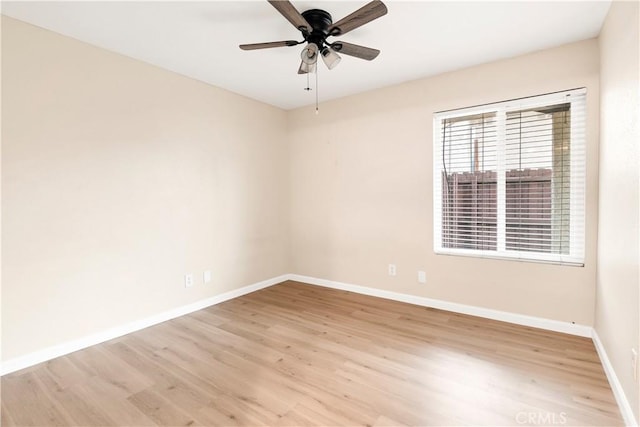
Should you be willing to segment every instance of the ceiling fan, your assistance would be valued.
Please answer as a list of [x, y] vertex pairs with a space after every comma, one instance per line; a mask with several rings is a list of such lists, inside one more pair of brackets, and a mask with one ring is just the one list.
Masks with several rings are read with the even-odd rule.
[[386, 14], [388, 8], [379, 0], [374, 0], [334, 24], [329, 13], [320, 9], [310, 9], [301, 13], [287, 0], [267, 0], [270, 4], [301, 32], [303, 37], [303, 41], [289, 40], [263, 43], [243, 44], [238, 47], [244, 50], [251, 50], [280, 47], [295, 46], [306, 42], [307, 44], [301, 53], [302, 62], [297, 73], [302, 74], [315, 72], [317, 60], [320, 55], [328, 68], [332, 69], [339, 63], [341, 59], [338, 53], [371, 61], [376, 58], [380, 52], [379, 50], [340, 41], [331, 42], [327, 41], [327, 37], [343, 35], [357, 28]]

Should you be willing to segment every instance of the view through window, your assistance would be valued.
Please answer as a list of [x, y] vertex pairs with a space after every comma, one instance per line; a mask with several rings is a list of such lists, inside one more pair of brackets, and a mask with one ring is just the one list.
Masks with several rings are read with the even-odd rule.
[[585, 90], [578, 90], [441, 113], [437, 114], [434, 121], [434, 181], [436, 252], [527, 259], [582, 264], [584, 256], [584, 114]]

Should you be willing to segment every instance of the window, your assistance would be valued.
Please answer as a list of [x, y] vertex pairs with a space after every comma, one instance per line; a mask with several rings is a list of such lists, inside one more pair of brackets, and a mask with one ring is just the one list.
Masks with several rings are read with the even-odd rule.
[[585, 199], [585, 89], [580, 89], [434, 114], [434, 248], [436, 253], [543, 261], [579, 265], [584, 264]]

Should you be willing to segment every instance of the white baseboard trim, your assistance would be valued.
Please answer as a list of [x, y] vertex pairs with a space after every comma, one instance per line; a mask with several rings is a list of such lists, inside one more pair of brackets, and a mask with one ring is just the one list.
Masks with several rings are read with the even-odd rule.
[[0, 365], [0, 376], [4, 375], [128, 334], [208, 307], [289, 280], [377, 297], [464, 314], [476, 316], [521, 325], [592, 338], [626, 425], [631, 426], [638, 425], [625, 394], [596, 331], [592, 327], [479, 307], [384, 290], [295, 274], [285, 274], [205, 299], [95, 334], [47, 348], [16, 358], [8, 360]]
[[510, 323], [591, 338], [593, 341], [620, 410], [626, 425], [633, 427], [638, 426], [629, 402], [610, 362], [603, 346], [596, 332], [592, 327], [513, 313], [422, 297], [340, 282], [294, 274], [290, 274], [287, 278], [295, 281], [377, 297], [428, 307], [502, 321]]
[[5, 375], [85, 348], [158, 324], [202, 309], [282, 282], [288, 279], [288, 275], [283, 275], [236, 289], [202, 300], [123, 325], [81, 338], [47, 348], [3, 362], [0, 366], [0, 375]]
[[294, 274], [290, 274], [287, 279], [301, 282], [373, 296], [433, 308], [496, 320], [526, 326], [592, 338], [592, 327], [554, 320], [496, 310], [474, 306], [417, 296], [340, 282]]
[[622, 415], [626, 426], [638, 426], [638, 421], [636, 420], [631, 407], [627, 398], [610, 361], [603, 345], [595, 329], [592, 330], [592, 338], [596, 349], [599, 356], [613, 393]]

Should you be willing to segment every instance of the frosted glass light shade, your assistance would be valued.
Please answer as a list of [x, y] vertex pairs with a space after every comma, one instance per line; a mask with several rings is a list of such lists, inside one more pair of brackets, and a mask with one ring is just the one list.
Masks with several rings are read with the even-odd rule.
[[309, 65], [315, 64], [317, 62], [318, 52], [318, 46], [314, 43], [310, 43], [301, 51], [301, 58], [303, 63]]
[[328, 47], [326, 47], [321, 51], [321, 55], [324, 62], [328, 69], [333, 69], [341, 61], [341, 57], [332, 49]]

